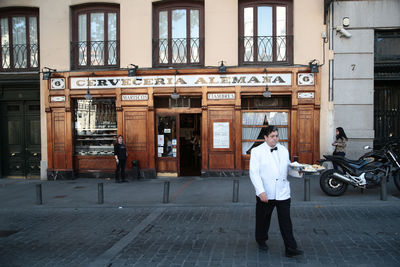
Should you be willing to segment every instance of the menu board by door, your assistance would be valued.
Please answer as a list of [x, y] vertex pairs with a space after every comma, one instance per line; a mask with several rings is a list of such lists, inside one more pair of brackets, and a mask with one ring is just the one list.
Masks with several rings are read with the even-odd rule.
[[230, 144], [229, 133], [229, 122], [214, 122], [213, 125], [213, 148], [229, 148]]

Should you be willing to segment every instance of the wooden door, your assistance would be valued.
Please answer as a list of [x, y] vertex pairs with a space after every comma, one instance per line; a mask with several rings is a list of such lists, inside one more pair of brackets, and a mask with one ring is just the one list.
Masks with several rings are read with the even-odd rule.
[[158, 173], [173, 173], [179, 176], [179, 130], [179, 114], [160, 113], [156, 115], [156, 167]]
[[7, 102], [2, 105], [2, 109], [1, 126], [3, 139], [2, 142], [2, 154], [3, 164], [2, 164], [4, 176], [31, 177], [40, 175], [40, 146], [41, 142], [40, 127], [40, 105], [39, 101], [30, 101], [26, 102], [22, 101], [16, 102]]

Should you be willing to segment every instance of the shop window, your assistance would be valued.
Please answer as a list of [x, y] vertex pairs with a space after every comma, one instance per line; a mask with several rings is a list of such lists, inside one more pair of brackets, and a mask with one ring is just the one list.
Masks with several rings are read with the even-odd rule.
[[291, 64], [293, 55], [292, 16], [292, 0], [272, 1], [246, 1], [244, 0], [240, 2], [239, 9], [239, 60], [240, 64]]
[[242, 154], [250, 154], [251, 149], [264, 142], [264, 138], [262, 133], [262, 129], [270, 125], [276, 126], [278, 129], [279, 139], [281, 144], [288, 148], [290, 143], [289, 119], [290, 109], [290, 97], [274, 97], [269, 99], [263, 98], [242, 98]]
[[35, 71], [39, 70], [39, 52], [38, 31], [39, 33], [38, 24], [38, 8], [5, 8], [0, 10], [0, 27], [1, 41], [0, 60], [1, 64], [0, 71], [20, 71], [24, 70], [31, 71], [29, 70]]
[[154, 102], [155, 107], [158, 108], [180, 108], [184, 107], [189, 108], [200, 108], [201, 106], [201, 98], [190, 97], [186, 97], [184, 96], [177, 99], [172, 99], [169, 97], [155, 97]]
[[203, 1], [194, 1], [190, 3], [186, 2], [167, 2], [155, 3], [153, 7], [153, 67], [195, 65], [200, 66], [204, 65], [204, 34]]
[[111, 4], [96, 4], [94, 5], [80, 5], [72, 8], [72, 40], [71, 45], [72, 69], [101, 68], [108, 67], [119, 68], [119, 5]]
[[113, 145], [116, 140], [117, 130], [115, 100], [114, 98], [109, 99], [103, 98], [105, 99], [99, 99], [89, 100], [79, 99], [74, 101], [74, 114], [75, 136], [75, 154], [78, 155], [88, 156], [109, 155], [113, 155], [114, 150]]

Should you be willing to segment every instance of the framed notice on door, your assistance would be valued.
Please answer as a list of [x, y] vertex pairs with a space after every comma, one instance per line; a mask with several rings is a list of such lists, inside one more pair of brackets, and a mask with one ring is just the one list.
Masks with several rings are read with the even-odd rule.
[[213, 125], [213, 148], [229, 148], [230, 146], [229, 127], [229, 122], [214, 122]]

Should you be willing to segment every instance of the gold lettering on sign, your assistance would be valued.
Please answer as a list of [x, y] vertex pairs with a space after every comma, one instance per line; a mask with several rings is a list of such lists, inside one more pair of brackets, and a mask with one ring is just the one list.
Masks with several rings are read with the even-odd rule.
[[165, 85], [164, 79], [162, 78], [157, 78], [155, 84], [156, 85]]
[[199, 84], [199, 83], [203, 84], [207, 84], [207, 83], [204, 78], [201, 77], [197, 79], [195, 83], [195, 84]]
[[144, 81], [144, 85], [153, 85], [153, 82], [152, 84], [153, 80], [151, 79], [143, 79]]
[[233, 77], [232, 83], [245, 83], [245, 78], [247, 77], [241, 76], [240, 78], [236, 77]]
[[260, 81], [254, 76], [252, 76], [250, 80], [249, 79], [248, 83], [253, 83], [251, 82], [256, 83], [260, 83]]
[[187, 84], [182, 78], [178, 78], [176, 82], [176, 84]]
[[82, 86], [86, 85], [85, 81], [83, 80], [77, 80], [76, 84], [78, 85], [76, 86]]
[[131, 80], [129, 79], [123, 79], [122, 81], [122, 85], [131, 85]]

